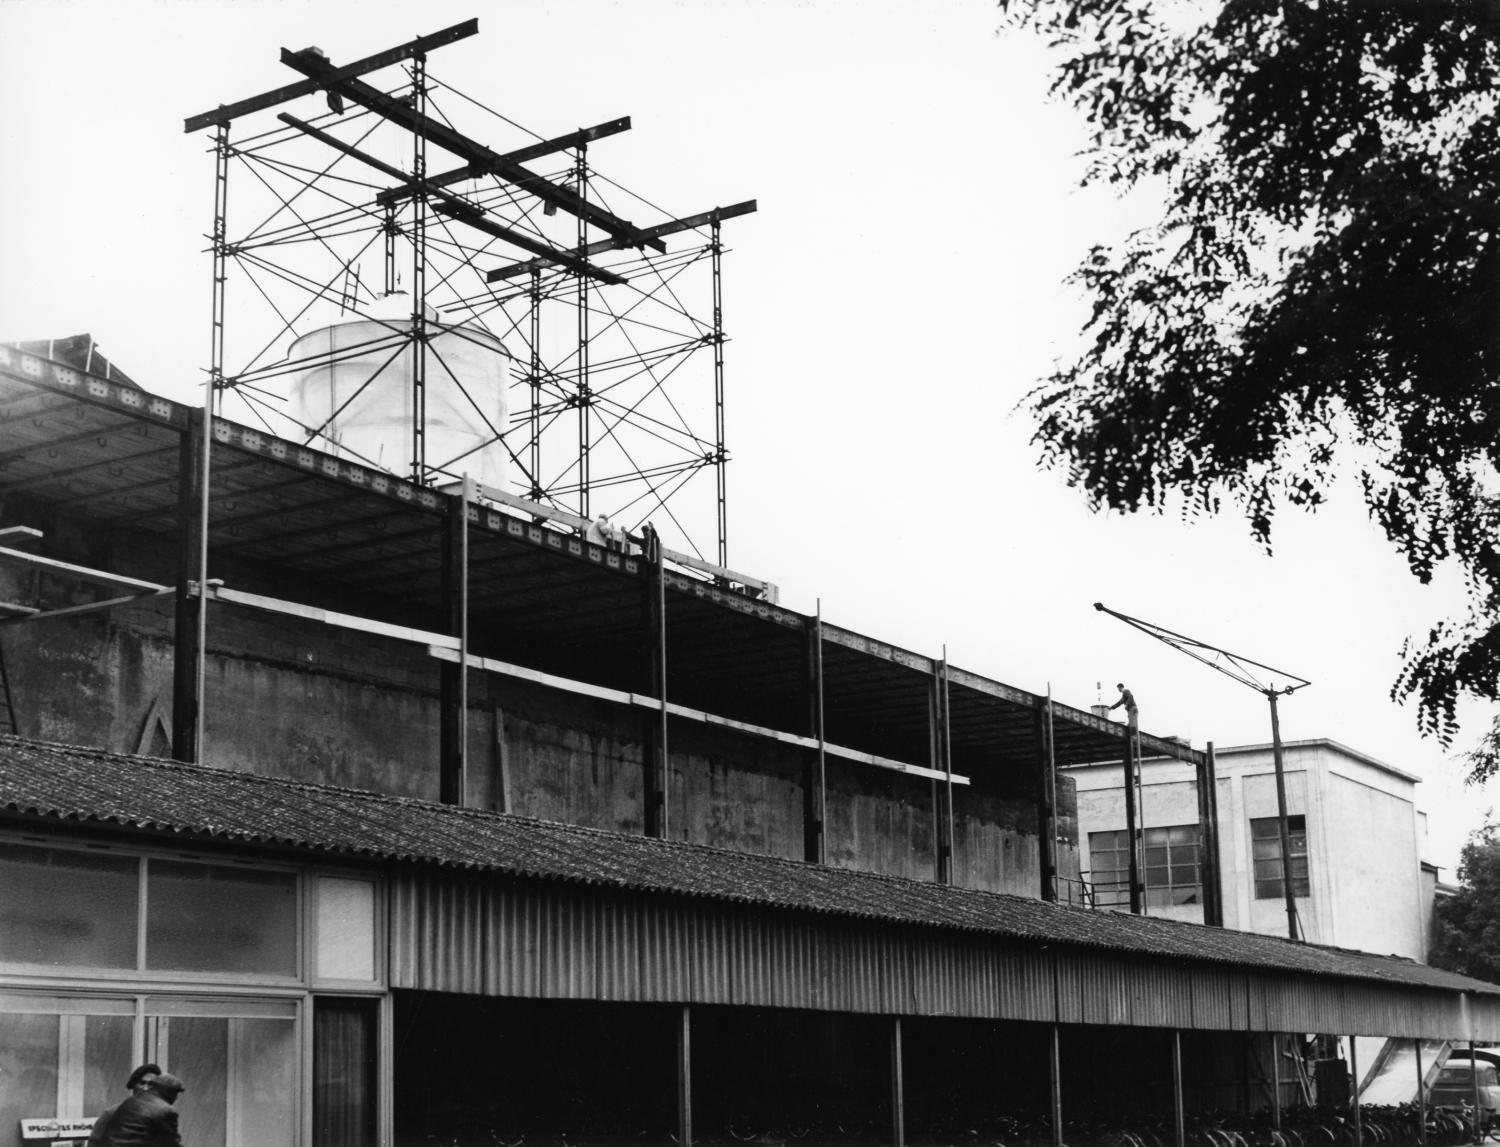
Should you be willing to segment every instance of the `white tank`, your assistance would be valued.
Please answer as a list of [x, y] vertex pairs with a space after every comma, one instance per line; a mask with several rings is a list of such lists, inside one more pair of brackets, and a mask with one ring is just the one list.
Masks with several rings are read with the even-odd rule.
[[[287, 359], [303, 367], [293, 375], [288, 400], [288, 414], [354, 458], [406, 476], [412, 463], [414, 347], [411, 343], [411, 301], [398, 293], [364, 307], [360, 315], [343, 315], [294, 340]], [[425, 377], [425, 463], [457, 479], [465, 472], [483, 484], [498, 488], [504, 480], [506, 450], [494, 437], [507, 427], [506, 399], [512, 357], [497, 337], [472, 324], [446, 325], [429, 306], [425, 323], [428, 334]]]

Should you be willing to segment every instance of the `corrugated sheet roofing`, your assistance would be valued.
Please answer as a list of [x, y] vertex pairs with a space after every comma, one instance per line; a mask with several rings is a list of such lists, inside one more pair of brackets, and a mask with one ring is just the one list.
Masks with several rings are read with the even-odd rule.
[[1037, 899], [992, 893], [377, 794], [0, 735], [0, 812], [226, 843], [271, 846], [374, 862], [424, 864], [857, 918], [895, 925], [954, 929], [1037, 943], [1075, 945], [1141, 957], [1201, 961], [1428, 988], [1500, 994], [1500, 988], [1394, 956], [1380, 956], [1161, 919], [1050, 904]]

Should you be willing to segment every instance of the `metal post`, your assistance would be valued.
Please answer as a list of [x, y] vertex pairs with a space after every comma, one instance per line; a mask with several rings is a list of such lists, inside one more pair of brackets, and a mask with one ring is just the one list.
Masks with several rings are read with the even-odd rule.
[[691, 1006], [684, 1004], [680, 1010], [680, 1020], [677, 1032], [677, 1091], [678, 1143], [683, 1147], [692, 1147], [693, 1141], [692, 1112], [691, 1031]]
[[1052, 713], [1052, 702], [1049, 683], [1049, 692], [1036, 711], [1036, 738], [1040, 751], [1039, 766], [1041, 789], [1038, 812], [1039, 862], [1041, 881], [1040, 895], [1043, 900], [1056, 902], [1059, 898], [1057, 874], [1056, 773]]
[[1298, 939], [1298, 928], [1292, 874], [1292, 865], [1286, 796], [1283, 751], [1279, 727], [1278, 696], [1275, 690], [1267, 689], [1265, 693], [1270, 707], [1278, 814], [1278, 833], [1281, 852], [1285, 907], [1289, 937], [1294, 940]]
[[1187, 1138], [1186, 1132], [1181, 1033], [1177, 1028], [1172, 1031], [1172, 1061], [1174, 1100], [1174, 1122], [1176, 1147], [1186, 1147]]
[[[579, 487], [579, 515], [586, 518], [590, 517], [590, 443], [589, 420], [592, 400], [589, 353], [590, 328], [589, 317], [589, 276], [578, 270], [575, 274], [577, 298], [576, 316], [577, 326], [577, 364], [578, 376], [576, 397], [578, 409]], [[575, 190], [580, 199], [586, 201], [588, 184], [587, 146], [579, 144], [575, 166]], [[577, 248], [582, 251], [588, 244], [588, 230], [584, 213], [579, 212], [577, 218]]]
[[[1201, 875], [1206, 893], [1212, 891], [1211, 899], [1205, 898], [1205, 923], [1220, 927], [1224, 925], [1224, 897], [1217, 802], [1216, 756], [1214, 743], [1210, 742], [1206, 745], [1202, 785], [1202, 793], [1205, 811], [1203, 844], [1204, 855], [1200, 856]], [[1208, 918], [1208, 906], [1212, 904], [1212, 919]]]
[[201, 490], [204, 474], [201, 454], [206, 445], [201, 423], [208, 417], [203, 411], [189, 411], [188, 425], [181, 436], [179, 450], [177, 587], [175, 596], [172, 731], [172, 755], [177, 761], [194, 762], [198, 759], [199, 670], [203, 649], [198, 621], [206, 602], [192, 587], [202, 577], [200, 535], [204, 524], [201, 512]]
[[1277, 1131], [1281, 1131], [1282, 1117], [1280, 1059], [1280, 1033], [1271, 1033], [1272, 1087], [1273, 1109], [1273, 1126]]
[[1363, 1134], [1360, 1098], [1360, 1080], [1358, 1067], [1356, 1040], [1355, 1035], [1349, 1035], [1349, 1052], [1351, 1083], [1351, 1098], [1353, 1119], [1355, 1134], [1355, 1147], [1363, 1147]]
[[1475, 1113], [1474, 1122], [1474, 1144], [1481, 1144], [1484, 1138], [1483, 1121], [1483, 1111], [1480, 1105], [1479, 1076], [1478, 1068], [1479, 1062], [1475, 1053], [1475, 1044], [1472, 1039], [1468, 1042], [1469, 1058], [1471, 1069], [1472, 1105]]
[[1123, 767], [1128, 857], [1129, 910], [1134, 914], [1141, 914], [1143, 906], [1141, 893], [1134, 766], [1134, 727], [1128, 728], [1124, 744]]
[[944, 779], [939, 789], [936, 813], [937, 859], [937, 881], [943, 884], [953, 884], [953, 840], [951, 722], [949, 702], [949, 677], [945, 645], [943, 658], [939, 663], [934, 677], [936, 692], [937, 744], [939, 756], [935, 766], [943, 771]]
[[647, 597], [647, 635], [650, 664], [649, 671], [651, 696], [657, 699], [658, 707], [650, 720], [647, 736], [644, 826], [647, 837], [665, 838], [669, 835], [668, 752], [664, 552], [658, 532], [648, 523], [645, 529], [648, 574]]
[[467, 499], [464, 492], [449, 498], [443, 528], [442, 596], [447, 632], [460, 637], [461, 655], [460, 663], [440, 662], [439, 799], [445, 804], [463, 805], [465, 801], [466, 711], [464, 681], [467, 675], [465, 601], [467, 574]]
[[1050, 1026], [1049, 1071], [1051, 1121], [1051, 1137], [1052, 1147], [1064, 1147], [1063, 1138], [1061, 1075], [1060, 1052], [1060, 1025], [1054, 1022]]
[[890, 1038], [891, 1082], [892, 1147], [905, 1147], [905, 1120], [902, 1033], [902, 1017], [893, 1015]]
[[396, 252], [396, 238], [399, 233], [397, 221], [397, 205], [394, 201], [386, 206], [383, 226], [384, 244], [384, 295], [389, 296], [397, 290]]
[[1422, 1042], [1420, 1038], [1413, 1038], [1417, 1079], [1417, 1100], [1419, 1120], [1418, 1127], [1418, 1138], [1420, 1147], [1427, 1147], [1426, 1119], [1427, 1115], [1427, 1092], [1422, 1060]]
[[425, 428], [426, 406], [425, 390], [427, 358], [426, 301], [427, 270], [426, 223], [428, 200], [426, 185], [426, 112], [425, 55], [420, 53], [412, 57], [412, 104], [418, 121], [413, 126], [412, 219], [413, 269], [411, 337], [412, 369], [412, 481], [425, 485], [427, 478]]
[[821, 603], [819, 599], [816, 615], [807, 622], [807, 672], [809, 688], [810, 735], [816, 739], [817, 747], [809, 757], [804, 772], [804, 859], [810, 863], [826, 864], [826, 738], [823, 680], [823, 653]]
[[716, 430], [714, 459], [716, 483], [718, 546], [718, 565], [728, 566], [727, 543], [726, 435], [725, 430], [724, 380], [724, 336], [722, 316], [722, 262], [721, 219], [716, 208], [711, 217], [712, 337], [714, 358], [715, 425]]

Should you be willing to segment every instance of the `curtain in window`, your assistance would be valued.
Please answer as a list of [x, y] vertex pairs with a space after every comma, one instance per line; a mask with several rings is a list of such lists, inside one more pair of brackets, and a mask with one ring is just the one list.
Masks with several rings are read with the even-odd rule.
[[376, 1147], [376, 1055], [377, 1013], [375, 1000], [317, 998], [314, 1011], [313, 1094], [314, 1147]]

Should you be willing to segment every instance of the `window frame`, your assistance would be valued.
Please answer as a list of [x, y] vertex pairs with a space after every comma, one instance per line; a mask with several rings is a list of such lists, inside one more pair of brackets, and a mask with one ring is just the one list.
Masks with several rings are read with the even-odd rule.
[[[1287, 814], [1289, 854], [1283, 856], [1280, 843], [1279, 816], [1249, 817], [1250, 879], [1252, 898], [1256, 900], [1280, 900], [1285, 898], [1285, 882], [1289, 858], [1293, 898], [1308, 899], [1311, 894], [1308, 828], [1306, 814]], [[1261, 866], [1274, 866], [1274, 875], [1261, 875], [1272, 868]], [[1257, 855], [1264, 850], [1268, 855]]]
[[[1201, 905], [1203, 894], [1202, 869], [1202, 851], [1199, 825], [1190, 823], [1182, 825], [1155, 826], [1141, 830], [1142, 846], [1140, 873], [1147, 904], [1154, 907], [1171, 907], [1183, 905]], [[1127, 828], [1089, 832], [1090, 881], [1094, 888], [1095, 902], [1105, 907], [1129, 904], [1129, 840]], [[1192, 884], [1174, 882], [1172, 872], [1188, 862], [1174, 858], [1173, 847], [1191, 849], [1193, 878]], [[1113, 877], [1106, 892], [1101, 893], [1099, 877], [1102, 872], [1097, 859], [1102, 853], [1118, 859], [1115, 865], [1102, 869]], [[1166, 865], [1147, 865], [1144, 851], [1149, 848], [1167, 848]], [[1174, 845], [1170, 837], [1174, 831], [1186, 830], [1191, 838]], [[1151, 872], [1165, 872], [1166, 882], [1152, 883]], [[1110, 847], [1096, 848], [1096, 841], [1104, 837], [1111, 838]], [[1189, 899], [1175, 899], [1174, 892], [1192, 892]]]

